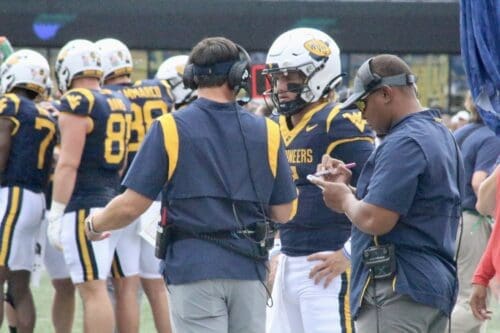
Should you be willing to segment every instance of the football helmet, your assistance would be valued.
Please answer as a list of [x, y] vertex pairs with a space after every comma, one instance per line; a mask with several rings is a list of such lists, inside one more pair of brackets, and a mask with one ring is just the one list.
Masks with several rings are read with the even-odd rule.
[[119, 40], [110, 38], [100, 40], [95, 43], [101, 53], [102, 61], [102, 65], [104, 73], [104, 80], [110, 79], [114, 77], [131, 74], [133, 69], [133, 63], [131, 54], [127, 46]]
[[180, 105], [184, 104], [190, 101], [193, 96], [194, 91], [190, 88], [186, 88], [183, 83], [183, 78], [185, 66], [187, 65], [189, 56], [185, 55], [177, 55], [179, 56], [174, 56], [167, 59], [161, 64], [155, 76], [156, 79], [162, 80], [166, 80], [172, 88], [172, 93], [174, 97], [175, 104]]
[[[263, 72], [271, 82], [272, 86], [271, 97], [279, 113], [286, 115], [292, 115], [301, 111], [307, 104], [315, 102], [329, 93], [341, 80], [341, 72], [340, 51], [335, 41], [325, 33], [316, 29], [308, 28], [297, 28], [288, 31], [279, 36], [273, 43], [269, 50], [266, 60], [266, 67]], [[279, 102], [276, 86], [277, 75], [285, 75], [293, 71], [301, 73], [304, 78], [303, 84], [296, 90], [297, 96], [293, 101]]]
[[56, 77], [58, 87], [62, 93], [67, 91], [71, 85], [72, 81], [76, 78], [83, 77], [90, 77], [100, 79], [102, 78], [103, 72], [101, 61], [101, 56], [99, 50], [95, 44], [87, 40], [81, 39], [77, 39], [69, 42], [61, 49], [57, 57], [55, 65]]
[[50, 75], [50, 70], [48, 62], [40, 53], [27, 49], [22, 49], [10, 55], [0, 67], [0, 95], [10, 92], [15, 87], [21, 88], [36, 92], [37, 94], [41, 95], [45, 92], [47, 83]]

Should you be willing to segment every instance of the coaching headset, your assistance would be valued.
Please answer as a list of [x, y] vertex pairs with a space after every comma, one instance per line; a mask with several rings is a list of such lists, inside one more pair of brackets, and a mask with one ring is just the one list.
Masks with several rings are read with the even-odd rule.
[[209, 66], [200, 66], [190, 63], [184, 68], [183, 81], [185, 87], [194, 90], [198, 88], [197, 77], [202, 75], [227, 76], [227, 82], [230, 88], [237, 92], [241, 89], [245, 89], [248, 93], [248, 85], [250, 78], [250, 66], [251, 62], [250, 57], [245, 49], [236, 43], [239, 59], [236, 61], [230, 61], [213, 64]]

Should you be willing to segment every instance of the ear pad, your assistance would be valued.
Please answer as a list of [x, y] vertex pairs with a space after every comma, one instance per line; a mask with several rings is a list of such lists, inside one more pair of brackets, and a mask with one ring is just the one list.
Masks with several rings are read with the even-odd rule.
[[229, 71], [227, 79], [228, 84], [231, 89], [235, 90], [239, 90], [247, 86], [250, 79], [250, 67], [251, 61], [250, 57], [244, 48], [237, 44], [236, 45], [239, 51], [239, 61], [235, 62]]
[[185, 88], [195, 90], [197, 89], [197, 83], [195, 82], [194, 73], [194, 68], [193, 64], [187, 64], [185, 67], [183, 75], [183, 83]]

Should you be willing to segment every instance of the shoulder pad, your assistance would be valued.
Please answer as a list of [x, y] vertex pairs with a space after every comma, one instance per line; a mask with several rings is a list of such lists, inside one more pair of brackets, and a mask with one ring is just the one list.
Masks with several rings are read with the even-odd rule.
[[66, 112], [81, 115], [88, 115], [92, 110], [95, 102], [95, 98], [93, 93], [90, 89], [78, 88], [68, 91], [61, 99], [61, 106], [60, 108], [61, 112]]
[[5, 94], [4, 96], [0, 98], [0, 116], [14, 116], [18, 113], [20, 102], [20, 100], [18, 96], [14, 94]]

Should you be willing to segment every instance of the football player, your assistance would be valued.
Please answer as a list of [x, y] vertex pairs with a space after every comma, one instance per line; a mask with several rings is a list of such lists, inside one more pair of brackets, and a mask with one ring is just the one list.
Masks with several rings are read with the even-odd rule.
[[65, 45], [58, 54], [55, 65], [57, 82], [60, 91], [64, 93], [61, 100], [58, 122], [61, 137], [59, 158], [55, 170], [51, 208], [47, 215], [49, 240], [54, 246], [62, 248], [71, 279], [78, 290], [84, 305], [84, 332], [113, 332], [114, 326], [113, 308], [106, 289], [106, 279], [110, 270], [115, 248], [121, 231], [101, 242], [95, 243], [89, 242], [84, 233], [84, 220], [87, 215], [98, 207], [102, 207], [118, 193], [120, 178], [120, 171], [126, 163], [126, 145], [129, 135], [129, 119], [130, 105], [120, 94], [109, 91], [100, 91], [100, 81], [103, 75], [100, 52], [93, 42], [85, 40], [73, 40]]
[[319, 30], [307, 28], [297, 28], [284, 33], [275, 40], [268, 52], [264, 73], [271, 82], [271, 98], [279, 114], [278, 120], [292, 174], [299, 193], [297, 215], [288, 223], [280, 226], [281, 250], [273, 291], [274, 307], [269, 309], [267, 331], [276, 333], [292, 331], [312, 333], [327, 332], [351, 332], [353, 327], [349, 309], [349, 261], [343, 249], [350, 236], [351, 225], [346, 216], [332, 212], [323, 202], [321, 189], [307, 180], [307, 176], [314, 173], [324, 154], [357, 164], [353, 171], [353, 185], [372, 150], [374, 138], [359, 110], [342, 110], [334, 103], [329, 102], [328, 98], [341, 80], [340, 50], [332, 38]]
[[[168, 301], [165, 283], [159, 271], [160, 260], [154, 256], [154, 247], [140, 236], [137, 229], [152, 223], [155, 227], [159, 219], [160, 201], [156, 201], [139, 220], [126, 227], [118, 243], [112, 267], [112, 275], [116, 292], [116, 304], [117, 326], [119, 332], [138, 332], [139, 324], [139, 307], [136, 300], [139, 281], [139, 276], [144, 290], [151, 306], [157, 332], [171, 332], [168, 312]], [[146, 133], [154, 119], [172, 110], [173, 101], [168, 84], [164, 81], [158, 80], [145, 80], [133, 83], [130, 76], [133, 69], [132, 57], [127, 46], [117, 39], [107, 38], [95, 42], [102, 55], [105, 88], [121, 92], [131, 103], [132, 113], [131, 136], [128, 145], [128, 165], [130, 165]]]
[[5, 94], [0, 99], [0, 272], [0, 326], [3, 318], [3, 285], [7, 281], [12, 303], [15, 309], [17, 329], [23, 332], [33, 332], [35, 324], [35, 309], [29, 285], [35, 254], [35, 245], [45, 208], [44, 190], [47, 185], [55, 140], [56, 126], [48, 112], [34, 103], [37, 97], [44, 94], [50, 70], [47, 60], [35, 51], [24, 49], [11, 54], [0, 67], [0, 95]]
[[175, 104], [175, 110], [178, 110], [185, 106], [195, 99], [196, 99], [196, 91], [184, 86], [183, 81], [184, 68], [188, 62], [188, 55], [177, 55], [179, 56], [174, 56], [167, 59], [161, 64], [155, 76], [156, 79], [165, 80], [169, 83]]

